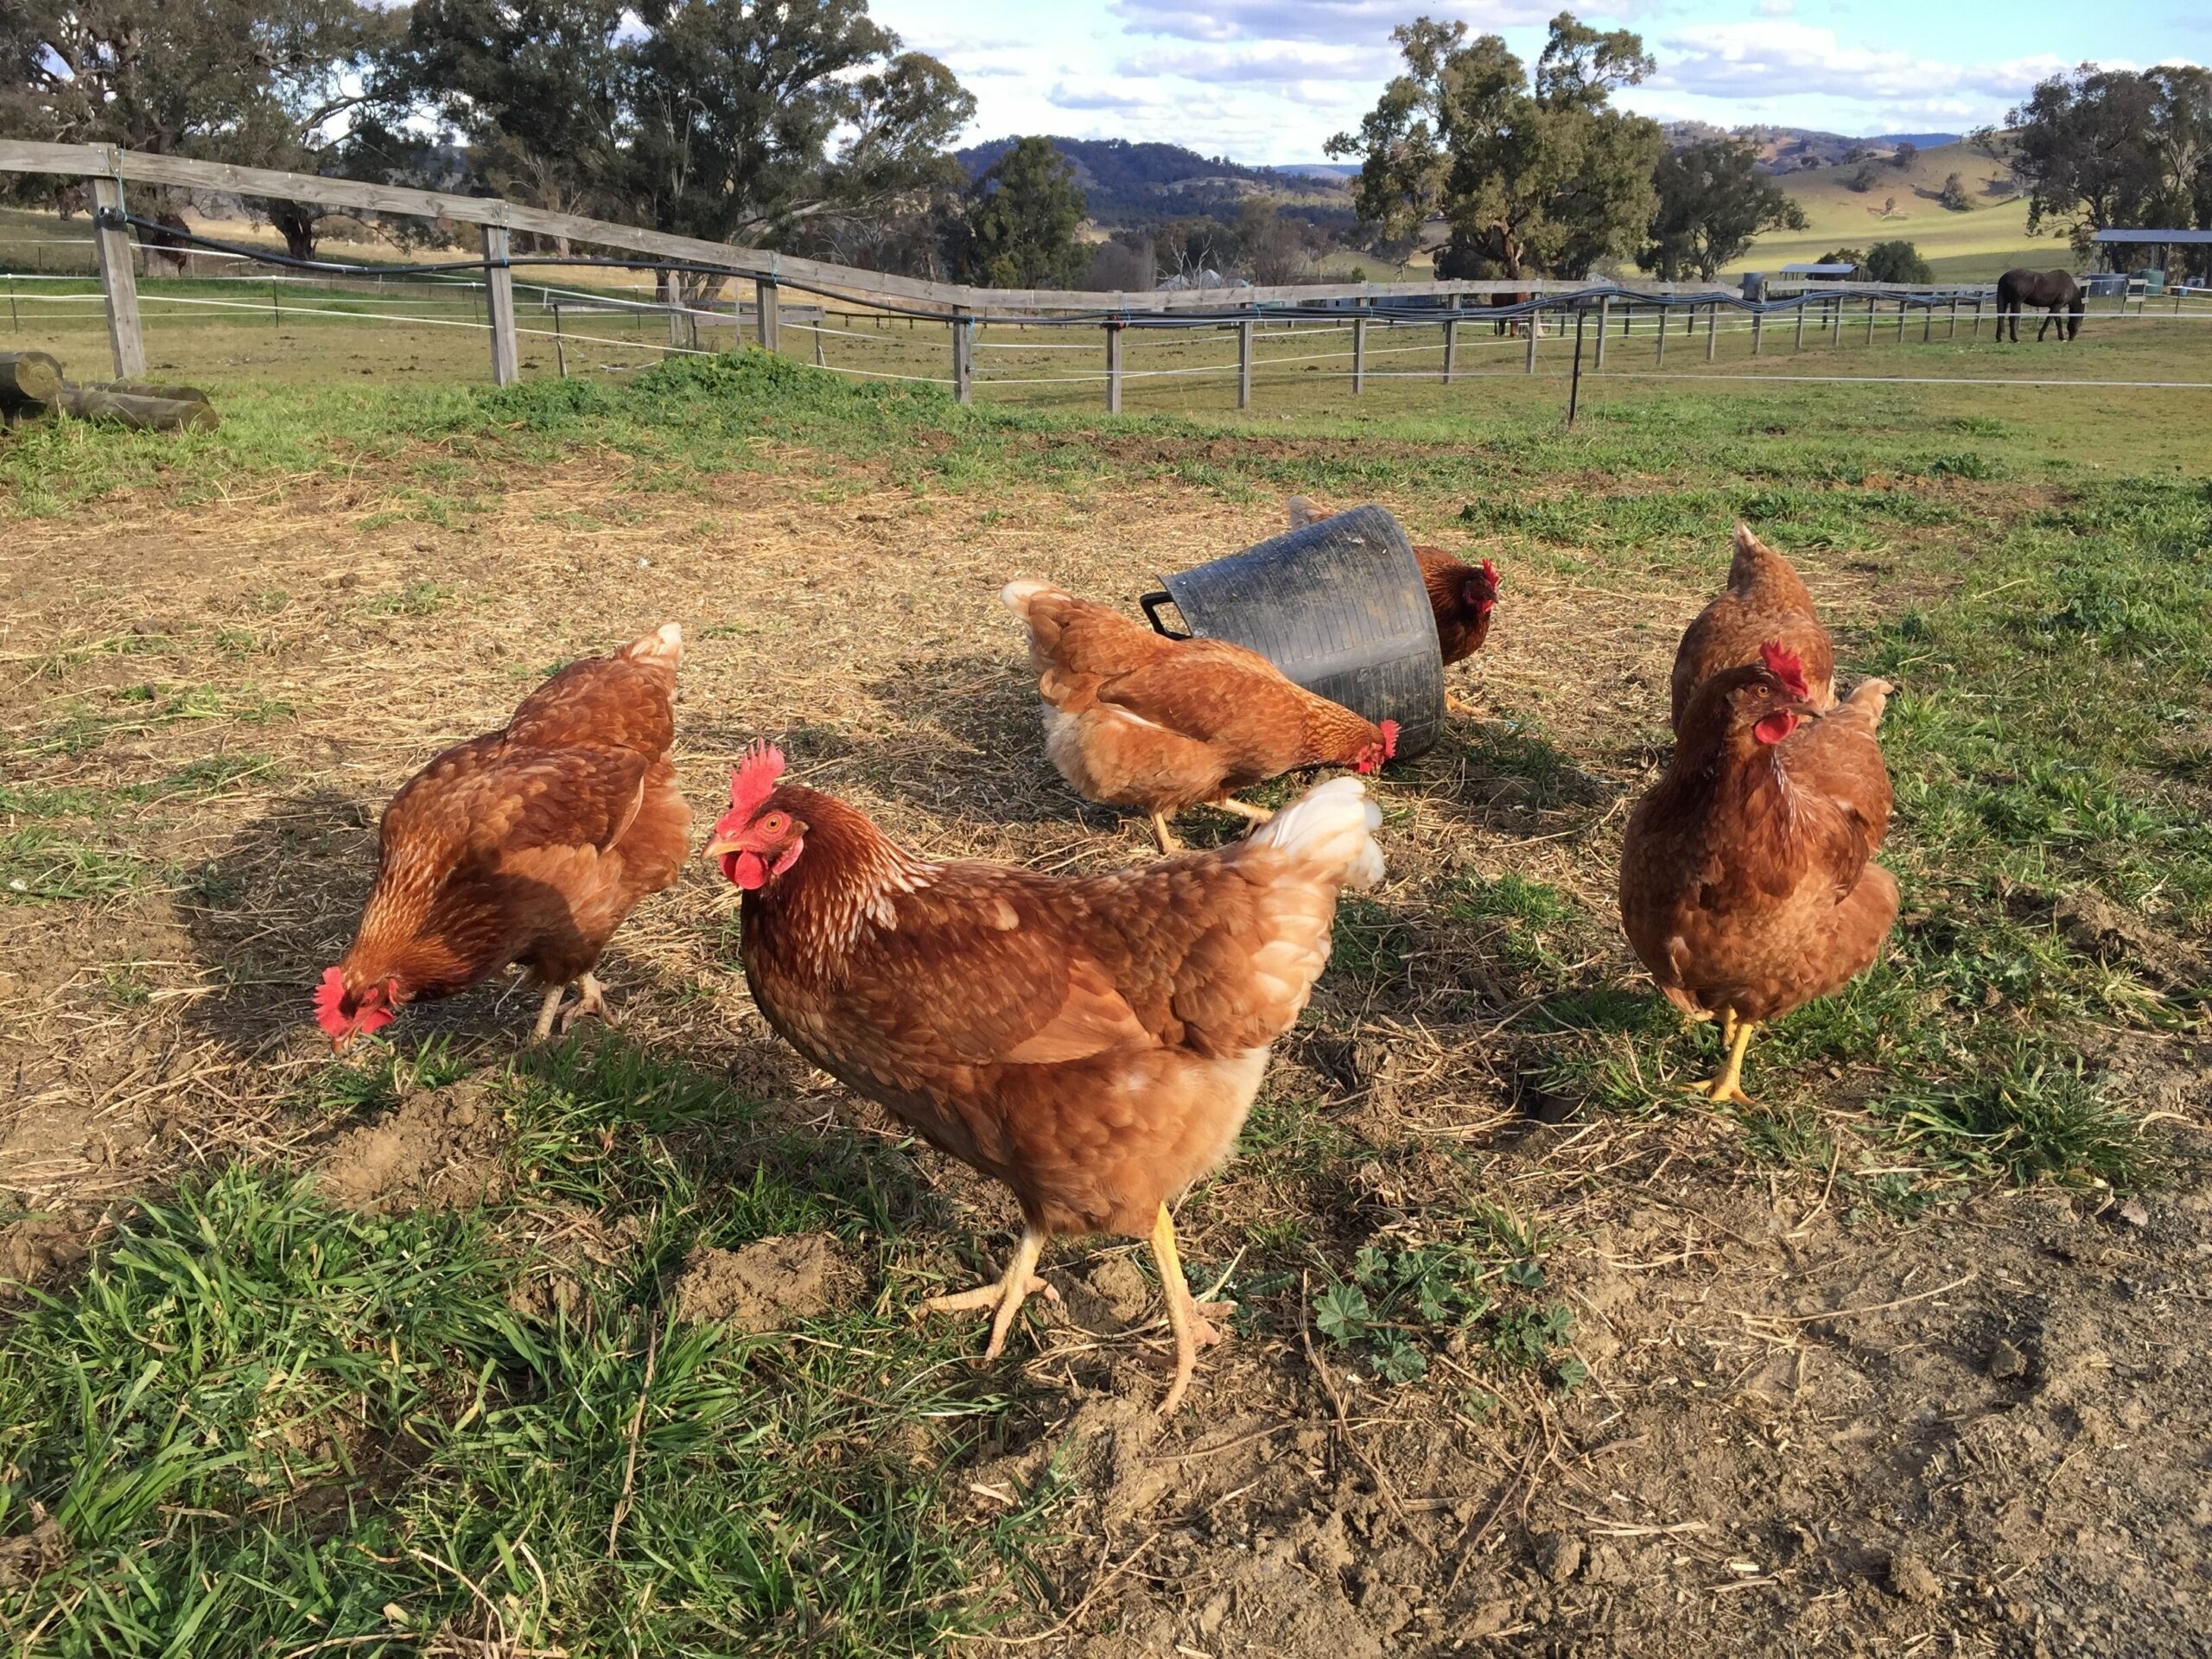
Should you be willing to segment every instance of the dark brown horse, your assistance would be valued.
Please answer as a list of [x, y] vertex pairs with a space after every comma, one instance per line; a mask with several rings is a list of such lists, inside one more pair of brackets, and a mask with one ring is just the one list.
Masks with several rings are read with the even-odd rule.
[[[2054, 321], [2059, 324], [2061, 340], [2070, 340], [2078, 335], [2085, 309], [2086, 294], [2071, 272], [2062, 269], [2042, 271], [2017, 268], [2005, 272], [1997, 283], [1998, 340], [2004, 340], [2009, 318], [2012, 340], [2017, 343], [2019, 315], [2024, 306], [2047, 311], [2036, 334], [2039, 342]], [[2068, 314], [2063, 320], [2059, 315], [2063, 307]]]

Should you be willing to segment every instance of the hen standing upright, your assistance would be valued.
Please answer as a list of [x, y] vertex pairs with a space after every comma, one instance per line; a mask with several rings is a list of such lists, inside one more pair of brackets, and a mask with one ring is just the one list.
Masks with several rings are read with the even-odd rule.
[[315, 997], [319, 1022], [338, 1046], [385, 1025], [404, 1003], [449, 996], [518, 962], [547, 988], [535, 1034], [549, 1035], [566, 985], [577, 985], [581, 999], [566, 1018], [603, 1012], [601, 988], [591, 974], [607, 940], [641, 899], [674, 881], [685, 855], [690, 817], [666, 755], [674, 736], [673, 692], [684, 648], [677, 625], [668, 624], [609, 656], [570, 664], [524, 701], [505, 728], [445, 750], [406, 784], [386, 807], [380, 827], [378, 877], [350, 948], [324, 976]]
[[1672, 676], [1670, 724], [1679, 732], [1688, 707], [1697, 689], [1722, 671], [1758, 664], [1762, 645], [1772, 641], [1796, 653], [1802, 664], [1814, 707], [1821, 712], [1834, 706], [1834, 652], [1828, 634], [1817, 620], [1810, 594], [1788, 560], [1760, 541], [1746, 524], [1738, 522], [1734, 532], [1734, 552], [1726, 589], [1705, 607], [1681, 639]]
[[1669, 1000], [1694, 1019], [1721, 1018], [1729, 1054], [1723, 1071], [1701, 1090], [1713, 1100], [1744, 1100], [1740, 1071], [1754, 1027], [1842, 987], [1874, 962], [1898, 910], [1898, 887], [1872, 860], [1886, 833], [1892, 794], [1877, 733], [1891, 685], [1869, 679], [1844, 703], [1821, 715], [1795, 653], [1769, 641], [1759, 664], [1727, 670], [1706, 681], [1688, 703], [1669, 770], [1636, 806], [1626, 828], [1620, 880], [1621, 914], [1631, 945]]
[[1231, 798], [1231, 792], [1294, 770], [1333, 763], [1373, 772], [1395, 753], [1398, 726], [1389, 720], [1377, 724], [1295, 684], [1258, 652], [1217, 639], [1171, 639], [1103, 606], [1035, 581], [1016, 581], [1002, 590], [1002, 601], [1024, 618], [1044, 711], [1047, 753], [1077, 792], [1092, 801], [1147, 810], [1162, 852], [1179, 851], [1166, 819], [1190, 806], [1206, 803], [1262, 823], [1268, 813]]
[[1010, 1186], [1026, 1220], [1015, 1255], [996, 1286], [930, 1300], [925, 1310], [995, 1310], [987, 1359], [996, 1357], [1026, 1295], [1050, 1290], [1033, 1271], [1048, 1234], [1101, 1231], [1150, 1237], [1177, 1345], [1177, 1374], [1160, 1410], [1173, 1410], [1192, 1377], [1198, 1343], [1215, 1338], [1185, 1284], [1167, 1202], [1224, 1161], [1255, 1097], [1274, 1042], [1295, 1022], [1326, 959], [1338, 889], [1379, 882], [1383, 861], [1371, 835], [1381, 817], [1356, 778], [1320, 784], [1242, 842], [1135, 871], [1065, 878], [977, 862], [930, 862], [902, 851], [849, 804], [779, 779], [785, 762], [773, 747], [756, 746], [733, 777], [730, 806], [705, 850], [741, 890], [741, 958], [756, 1005], [803, 1055], [902, 1120], [934, 1146]]

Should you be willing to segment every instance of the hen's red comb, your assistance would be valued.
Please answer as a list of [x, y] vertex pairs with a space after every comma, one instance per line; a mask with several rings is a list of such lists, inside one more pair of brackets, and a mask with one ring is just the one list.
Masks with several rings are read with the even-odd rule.
[[1479, 569], [1493, 594], [1498, 591], [1498, 579], [1493, 563], [1486, 558], [1480, 562]]
[[748, 820], [765, 802], [786, 767], [785, 758], [779, 747], [762, 739], [747, 749], [731, 777], [731, 812], [742, 821]]
[[1381, 733], [1384, 760], [1394, 759], [1400, 730], [1399, 724], [1395, 721], [1386, 719], [1381, 722], [1378, 728]]
[[334, 1036], [341, 1034], [350, 1027], [351, 1022], [340, 1010], [346, 989], [340, 969], [334, 965], [326, 970], [314, 993], [317, 1022], [327, 1033]]
[[1799, 654], [1777, 642], [1768, 642], [1761, 646], [1761, 656], [1766, 669], [1779, 680], [1790, 696], [1800, 700], [1808, 697], [1809, 690]]

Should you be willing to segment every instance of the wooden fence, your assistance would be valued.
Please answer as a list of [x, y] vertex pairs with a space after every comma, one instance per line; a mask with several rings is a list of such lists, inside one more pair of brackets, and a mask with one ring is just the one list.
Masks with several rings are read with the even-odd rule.
[[1701, 316], [1709, 359], [1721, 309], [1749, 311], [1753, 354], [1759, 353], [1770, 312], [1793, 312], [1800, 346], [1810, 312], [1834, 341], [1862, 300], [1870, 343], [1880, 307], [1894, 302], [1900, 340], [1909, 308], [1921, 311], [1923, 339], [1945, 306], [1955, 333], [1961, 305], [1970, 305], [1976, 333], [1990, 289], [1981, 285], [1770, 284], [1766, 302], [1748, 301], [1738, 289], [1710, 283], [1590, 284], [1537, 279], [1349, 283], [1118, 292], [984, 289], [874, 272], [476, 197], [241, 167], [115, 149], [0, 140], [0, 171], [87, 178], [95, 200], [94, 249], [118, 378], [143, 378], [146, 357], [130, 246], [128, 187], [141, 186], [308, 202], [338, 210], [419, 217], [442, 226], [478, 226], [482, 258], [465, 264], [483, 272], [493, 381], [505, 385], [519, 377], [513, 273], [516, 265], [592, 264], [563, 256], [515, 256], [511, 240], [518, 232], [641, 257], [606, 262], [659, 268], [670, 282], [671, 340], [690, 319], [681, 296], [685, 275], [753, 282], [755, 294], [747, 312], [760, 345], [776, 350], [779, 322], [802, 315], [781, 300], [786, 288], [828, 301], [939, 321], [950, 329], [950, 384], [961, 402], [972, 398], [976, 327], [988, 322], [1099, 327], [1104, 333], [1106, 407], [1122, 406], [1123, 332], [1129, 327], [1234, 327], [1238, 335], [1237, 407], [1250, 406], [1255, 325], [1272, 319], [1338, 318], [1351, 327], [1351, 391], [1363, 390], [1370, 323], [1429, 322], [1442, 327], [1442, 379], [1454, 377], [1459, 321], [1526, 322], [1526, 372], [1535, 373], [1541, 313], [1555, 308], [1594, 315], [1599, 368], [1615, 316], [1624, 332], [1641, 311], [1658, 315], [1655, 353], [1663, 362], [1670, 316], [1685, 314], [1693, 332]]

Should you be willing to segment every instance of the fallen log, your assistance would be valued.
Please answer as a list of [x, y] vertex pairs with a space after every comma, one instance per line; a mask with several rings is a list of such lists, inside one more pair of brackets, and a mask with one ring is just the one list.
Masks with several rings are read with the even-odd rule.
[[219, 425], [219, 416], [207, 403], [155, 397], [115, 391], [101, 386], [64, 385], [57, 405], [64, 414], [80, 419], [111, 421], [132, 429], [164, 431], [213, 430]]
[[0, 409], [9, 413], [40, 413], [49, 410], [58, 399], [64, 384], [61, 365], [56, 359], [42, 352], [0, 352]]
[[127, 381], [91, 383], [104, 391], [125, 395], [204, 404], [211, 402], [204, 390], [187, 385]]

